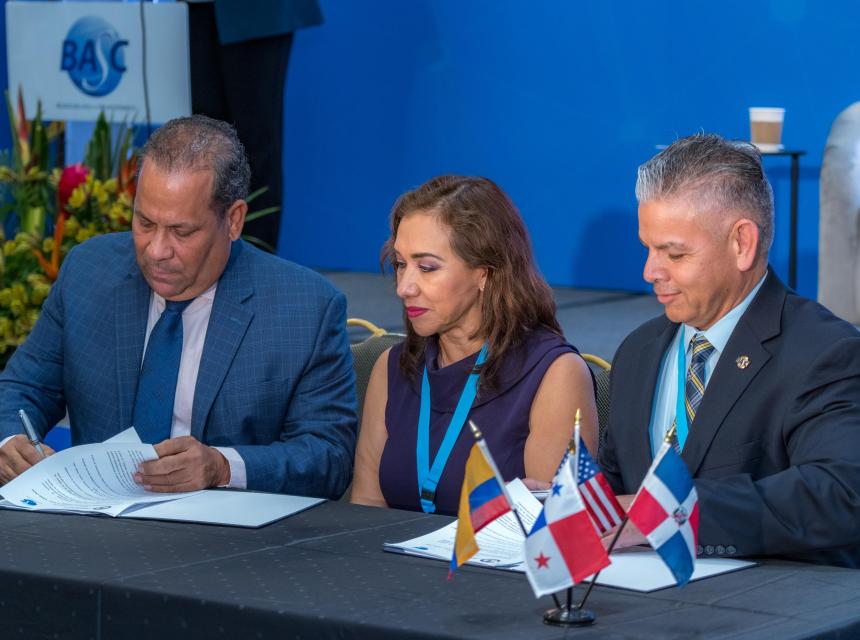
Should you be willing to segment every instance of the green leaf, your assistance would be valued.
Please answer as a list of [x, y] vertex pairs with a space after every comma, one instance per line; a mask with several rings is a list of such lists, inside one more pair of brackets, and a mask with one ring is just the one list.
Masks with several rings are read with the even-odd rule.
[[246, 222], [252, 221], [266, 216], [276, 212], [280, 211], [280, 207], [274, 206], [259, 210], [246, 214], [245, 221]]
[[275, 248], [271, 245], [263, 240], [251, 235], [243, 234], [242, 237], [243, 239], [268, 251], [275, 254]]
[[261, 195], [269, 190], [269, 186], [264, 186], [249, 194], [245, 199], [245, 203], [249, 203]]

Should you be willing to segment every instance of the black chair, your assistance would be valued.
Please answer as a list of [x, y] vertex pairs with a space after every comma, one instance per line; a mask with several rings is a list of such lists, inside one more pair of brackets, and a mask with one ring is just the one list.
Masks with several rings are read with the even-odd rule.
[[351, 344], [350, 348], [353, 356], [353, 364], [356, 377], [356, 385], [358, 417], [360, 425], [369, 378], [373, 368], [380, 355], [387, 349], [399, 343], [405, 338], [404, 334], [387, 332], [383, 329], [368, 321], [356, 318], [347, 319], [347, 327], [359, 326], [367, 329], [372, 335], [368, 338], [360, 342]]
[[[350, 345], [353, 358], [353, 365], [356, 377], [358, 429], [360, 429], [366, 392], [370, 376], [373, 368], [380, 355], [388, 348], [397, 344], [405, 338], [404, 334], [390, 333], [368, 321], [356, 318], [347, 319], [347, 327], [362, 327], [371, 332], [371, 336], [362, 341]], [[351, 484], [339, 500], [348, 502], [351, 494]]]
[[610, 387], [611, 367], [610, 363], [598, 356], [590, 354], [582, 354], [582, 356], [590, 366], [594, 369], [596, 392], [596, 401], [598, 416], [599, 439], [598, 440], [598, 450], [604, 445], [605, 430], [608, 423], [610, 402]]

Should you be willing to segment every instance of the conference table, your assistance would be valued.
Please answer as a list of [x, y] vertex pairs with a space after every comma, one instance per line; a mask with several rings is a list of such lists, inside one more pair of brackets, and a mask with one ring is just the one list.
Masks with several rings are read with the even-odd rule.
[[383, 541], [398, 542], [440, 528], [451, 518], [330, 502], [258, 529], [0, 510], [0, 638], [112, 639], [117, 638], [377, 638], [759, 638], [854, 637], [860, 634], [860, 571], [769, 560], [753, 568], [647, 594], [597, 586], [588, 604], [598, 617], [595, 626], [565, 629], [542, 624], [542, 613], [553, 605], [550, 597], [535, 599], [524, 575], [467, 566], [447, 581], [447, 563], [383, 552]]

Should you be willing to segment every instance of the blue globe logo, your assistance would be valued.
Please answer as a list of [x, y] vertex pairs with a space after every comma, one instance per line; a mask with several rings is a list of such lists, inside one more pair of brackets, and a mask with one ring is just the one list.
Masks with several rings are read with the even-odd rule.
[[86, 16], [81, 18], [72, 25], [63, 43], [61, 63], [61, 70], [66, 71], [77, 88], [87, 95], [101, 97], [111, 93], [118, 85], [126, 69], [124, 48], [128, 45], [128, 40], [121, 39], [116, 29], [103, 19], [95, 16]]

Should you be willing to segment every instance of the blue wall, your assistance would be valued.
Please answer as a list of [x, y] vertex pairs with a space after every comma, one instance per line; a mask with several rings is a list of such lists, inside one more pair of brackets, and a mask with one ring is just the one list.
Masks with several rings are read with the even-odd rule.
[[[860, 4], [852, 1], [815, 2], [800, 0], [641, 3], [618, 1], [381, 0], [362, 2], [323, 1], [326, 25], [297, 34], [286, 89], [285, 210], [281, 252], [292, 259], [316, 267], [377, 271], [379, 247], [387, 235], [387, 213], [398, 194], [441, 172], [487, 175], [501, 184], [518, 204], [528, 224], [542, 271], [553, 284], [642, 290], [641, 270], [644, 254], [636, 238], [636, 205], [633, 193], [636, 166], [654, 154], [656, 145], [701, 129], [739, 138], [748, 138], [748, 106], [782, 106], [787, 109], [784, 143], [809, 152], [801, 164], [799, 290], [815, 296], [817, 276], [818, 183], [821, 155], [832, 120], [845, 106], [859, 99]], [[772, 157], [765, 162], [776, 192], [777, 236], [771, 260], [784, 278], [787, 270], [789, 160]]]
[[[818, 183], [821, 155], [832, 119], [846, 106], [859, 99], [860, 5], [852, 0], [797, 0], [642, 3], [618, 0], [367, 0], [360, 2], [322, 1], [327, 24], [297, 33], [287, 84], [285, 151], [285, 208], [281, 250], [286, 257], [316, 267], [377, 271], [378, 251], [387, 234], [387, 214], [397, 195], [436, 174], [450, 172], [487, 175], [501, 184], [520, 207], [530, 229], [541, 268], [553, 284], [641, 290], [643, 252], [636, 239], [635, 169], [661, 144], [701, 128], [740, 138], [748, 137], [747, 107], [757, 105], [786, 107], [785, 144], [808, 150], [801, 172], [799, 290], [814, 296], [817, 281]], [[777, 235], [771, 260], [784, 278], [787, 270], [788, 159], [772, 158], [765, 160], [776, 191]], [[6, 118], [0, 118], [0, 149], [10, 146]], [[5, 51], [5, 18], [0, 15], [0, 51]], [[0, 87], [6, 84], [5, 55], [0, 70]]]
[[[5, 8], [5, 0], [3, 0], [0, 13], [0, 62], [0, 87], [6, 89], [8, 85], [8, 73], [6, 61], [6, 31]], [[8, 117], [0, 117], [0, 149], [10, 149], [12, 144], [10, 127]], [[3, 101], [1, 112], [6, 115], [7, 110]], [[10, 91], [12, 97], [14, 98], [16, 94]]]

